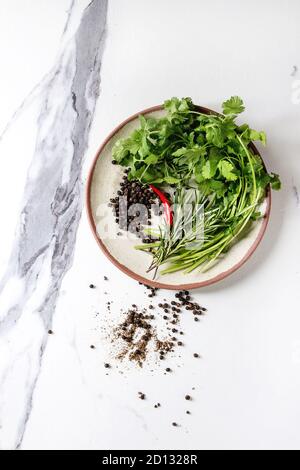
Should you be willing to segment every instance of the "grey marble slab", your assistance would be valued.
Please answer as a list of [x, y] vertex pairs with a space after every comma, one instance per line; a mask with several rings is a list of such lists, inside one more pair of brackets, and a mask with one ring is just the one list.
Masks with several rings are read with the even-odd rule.
[[[0, 329], [0, 337], [2, 342], [10, 343], [15, 331], [24, 323], [37, 323], [39, 327], [33, 344], [28, 341], [15, 343], [2, 372], [0, 385], [1, 389], [0, 404], [0, 447], [19, 448], [31, 412], [33, 395], [40, 371], [56, 304], [62, 281], [72, 262], [78, 224], [81, 216], [83, 201], [82, 166], [88, 143], [89, 133], [100, 88], [100, 70], [105, 41], [107, 4], [107, 0], [93, 0], [85, 8], [78, 28], [64, 47], [52, 69], [30, 95], [36, 95], [37, 87], [40, 102], [35, 150], [28, 173], [19, 220], [8, 268], [0, 284], [0, 293], [12, 278], [17, 278], [22, 285], [21, 293], [13, 299], [7, 310], [1, 312]], [[9, 433], [6, 427], [7, 421], [6, 414], [11, 405], [10, 400], [18, 401], [18, 410], [10, 420]], [[69, 29], [74, 1], [72, 1], [63, 34]], [[17, 385], [14, 396], [9, 396], [8, 391], [14, 378]], [[17, 372], [24, 362], [25, 357], [26, 371], [20, 376]]]

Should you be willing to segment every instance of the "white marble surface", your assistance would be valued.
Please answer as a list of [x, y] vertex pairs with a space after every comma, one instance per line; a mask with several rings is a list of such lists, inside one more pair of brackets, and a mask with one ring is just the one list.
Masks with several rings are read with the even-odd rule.
[[[209, 1], [199, 0], [109, 0], [107, 10], [105, 0], [2, 0], [0, 7], [0, 40], [1, 58], [0, 109], [1, 197], [0, 290], [0, 449], [133, 449], [300, 448], [300, 279], [299, 258], [300, 206], [298, 192], [300, 188], [300, 92], [300, 3], [296, 0]], [[221, 284], [196, 292], [194, 297], [209, 308], [209, 314], [196, 326], [189, 315], [181, 319], [186, 333], [182, 355], [169, 361], [174, 373], [166, 377], [164, 367], [114, 368], [107, 377], [103, 364], [109, 353], [109, 344], [102, 339], [98, 323], [107, 315], [105, 290], [113, 300], [112, 317], [117, 318], [120, 306], [146, 303], [143, 289], [112, 266], [99, 251], [90, 233], [83, 204], [83, 191], [87, 172], [97, 148], [109, 131], [123, 119], [140, 109], [159, 103], [171, 96], [191, 96], [195, 102], [214, 108], [232, 94], [241, 94], [247, 105], [245, 119], [267, 132], [269, 143], [264, 155], [269, 167], [282, 174], [283, 190], [274, 196], [271, 221], [266, 237], [254, 256], [243, 269]], [[192, 415], [186, 416], [183, 396], [193, 389]], [[147, 401], [137, 400], [137, 392], [142, 389], [147, 395]], [[197, 361], [191, 355], [196, 349], [203, 358]], [[157, 400], [163, 404], [158, 411], [152, 407]], [[171, 421], [178, 421], [180, 427], [172, 428]], [[98, 289], [87, 288], [92, 281]], [[160, 296], [172, 298], [167, 291]], [[46, 334], [51, 327], [55, 335]]]

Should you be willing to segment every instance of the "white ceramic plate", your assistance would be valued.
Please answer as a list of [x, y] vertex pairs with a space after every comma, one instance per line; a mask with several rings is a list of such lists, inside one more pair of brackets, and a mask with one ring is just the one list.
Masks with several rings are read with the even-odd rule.
[[[107, 230], [114, 229], [115, 234], [118, 230], [112, 211], [108, 206], [109, 200], [116, 196], [123, 174], [123, 169], [117, 165], [112, 165], [112, 148], [117, 140], [128, 136], [136, 128], [140, 126], [138, 116], [142, 114], [160, 117], [166, 113], [160, 105], [135, 114], [118, 126], [108, 137], [98, 151], [89, 174], [87, 189], [87, 204], [89, 221], [93, 232], [100, 247], [111, 261], [121, 270], [138, 281], [152, 286], [175, 290], [199, 288], [220, 281], [238, 269], [246, 262], [256, 249], [264, 235], [269, 219], [271, 204], [271, 194], [270, 189], [261, 209], [265, 217], [254, 223], [251, 232], [231, 248], [225, 256], [213, 267], [209, 271], [202, 273], [196, 270], [188, 275], [180, 272], [164, 275], [158, 274], [153, 281], [153, 273], [146, 273], [152, 258], [149, 254], [135, 249], [134, 246], [141, 243], [137, 238], [132, 239], [108, 236]], [[199, 107], [201, 112], [212, 113], [214, 112], [205, 108]], [[258, 153], [257, 149], [251, 144], [254, 151]]]

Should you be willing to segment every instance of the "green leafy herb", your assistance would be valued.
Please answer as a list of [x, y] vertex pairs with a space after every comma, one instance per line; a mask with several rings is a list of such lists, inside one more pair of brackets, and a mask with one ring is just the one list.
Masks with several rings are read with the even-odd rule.
[[[194, 105], [190, 98], [172, 98], [164, 103], [166, 115], [160, 118], [140, 116], [140, 127], [132, 132], [129, 137], [118, 141], [113, 148], [113, 157], [120, 165], [129, 168], [128, 178], [146, 184], [175, 186], [173, 200], [176, 204], [173, 227], [169, 228], [162, 226], [153, 233], [158, 241], [138, 248], [147, 251], [154, 257], [150, 268], [156, 269], [163, 264], [167, 264], [163, 272], [173, 272], [179, 270], [190, 272], [195, 269], [208, 269], [248, 230], [252, 222], [260, 217], [260, 205], [265, 196], [268, 185], [276, 190], [280, 190], [281, 184], [278, 174], [268, 174], [259, 155], [258, 156], [249, 143], [254, 140], [266, 145], [266, 136], [264, 132], [252, 129], [246, 124], [239, 125], [235, 122], [236, 116], [245, 110], [242, 98], [233, 96], [222, 104], [223, 114], [206, 114]], [[180, 221], [180, 213], [187, 200], [192, 201], [192, 210], [189, 216], [192, 228], [185, 228]], [[199, 204], [204, 213], [204, 229], [203, 240], [199, 241], [197, 231], [199, 227], [194, 226]]]
[[236, 96], [232, 96], [231, 98], [224, 102], [222, 106], [223, 110], [223, 113], [226, 115], [230, 114], [235, 115], [242, 113], [245, 109], [243, 102], [243, 101], [240, 97]]
[[228, 161], [224, 160], [222, 160], [221, 162], [220, 160], [218, 167], [222, 176], [228, 181], [235, 181], [239, 178], [238, 177], [235, 171], [236, 171], [234, 165]]

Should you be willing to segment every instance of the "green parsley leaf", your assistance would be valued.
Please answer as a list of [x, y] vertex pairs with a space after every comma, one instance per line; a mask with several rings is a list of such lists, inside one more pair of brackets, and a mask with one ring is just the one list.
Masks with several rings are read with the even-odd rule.
[[271, 173], [270, 178], [271, 176], [271, 186], [273, 190], [280, 190], [282, 186], [280, 179], [278, 174]]
[[265, 132], [261, 131], [260, 132], [252, 129], [250, 129], [249, 139], [252, 141], [260, 141], [264, 144], [262, 145], [266, 145], [266, 136]]
[[243, 101], [240, 97], [236, 96], [232, 96], [231, 98], [226, 101], [222, 103], [223, 114], [228, 115], [236, 115], [242, 113], [245, 109], [243, 102]]
[[228, 181], [234, 181], [238, 179], [238, 177], [236, 173], [234, 173], [235, 169], [234, 165], [231, 163], [225, 160], [221, 160], [218, 165], [220, 172], [224, 178]]
[[146, 164], [156, 164], [158, 162], [159, 158], [159, 156], [158, 155], [150, 154], [148, 154], [150, 155], [146, 157], [144, 161], [145, 161]]
[[217, 169], [217, 165], [212, 165], [212, 162], [209, 160], [208, 159], [202, 168], [202, 175], [204, 179], [209, 179], [213, 178], [215, 174]]
[[168, 184], [176, 184], [180, 182], [180, 179], [172, 176], [166, 176], [164, 179], [164, 181]]
[[208, 124], [206, 127], [206, 138], [208, 142], [218, 147], [222, 147], [224, 142], [224, 138], [223, 136], [221, 123], [217, 122], [213, 124]]
[[214, 147], [212, 147], [209, 154], [209, 158], [204, 164], [202, 168], [202, 175], [204, 179], [210, 179], [214, 177], [217, 171], [218, 165], [219, 159], [220, 161], [221, 156], [218, 150]]

